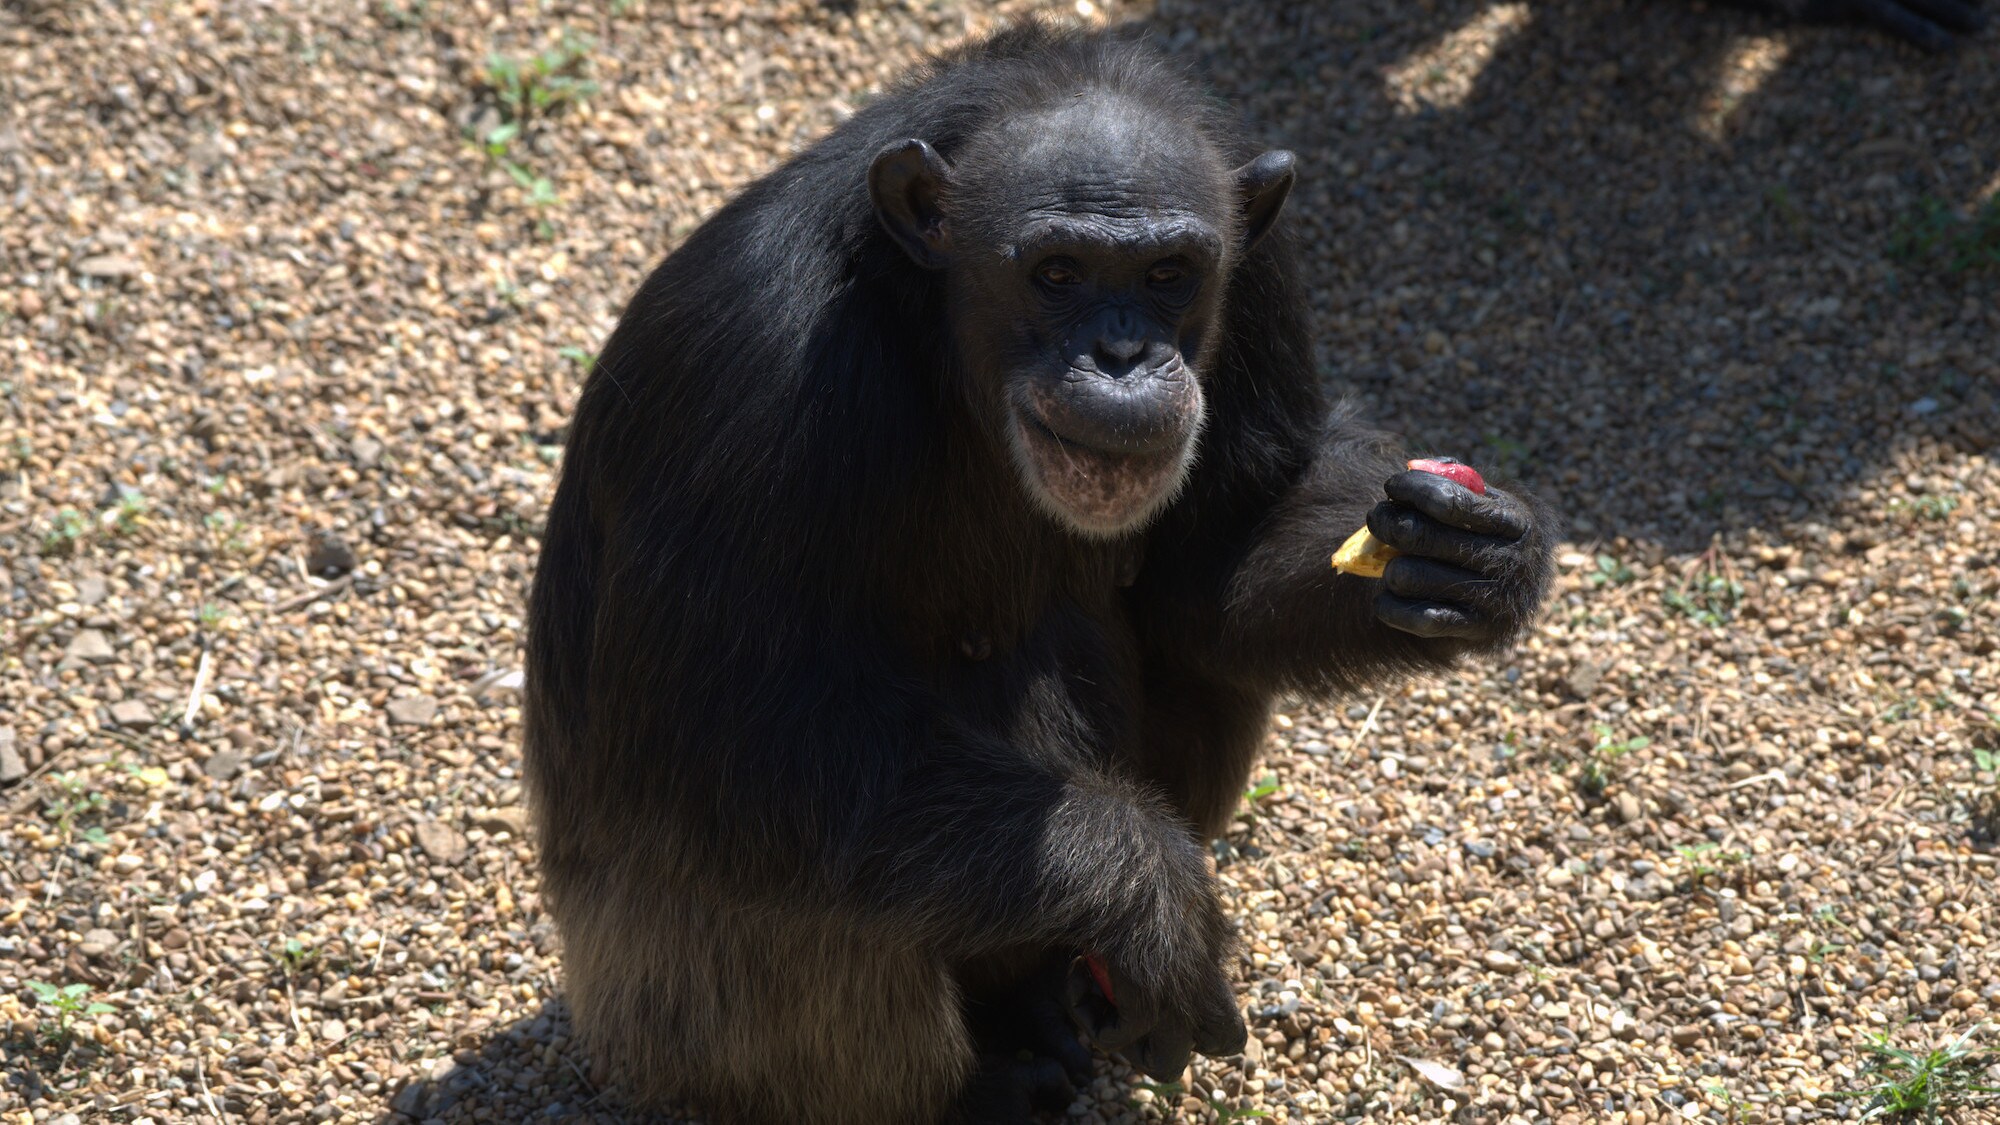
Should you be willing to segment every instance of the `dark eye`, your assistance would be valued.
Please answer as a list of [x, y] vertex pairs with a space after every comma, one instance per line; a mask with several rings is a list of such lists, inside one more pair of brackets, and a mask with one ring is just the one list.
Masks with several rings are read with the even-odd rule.
[[1050, 262], [1042, 265], [1037, 271], [1037, 278], [1045, 284], [1052, 286], [1069, 286], [1079, 284], [1081, 279], [1072, 266], [1062, 262]]
[[1156, 287], [1168, 287], [1176, 285], [1186, 277], [1186, 272], [1177, 265], [1157, 265], [1150, 270], [1147, 276], [1148, 283]]

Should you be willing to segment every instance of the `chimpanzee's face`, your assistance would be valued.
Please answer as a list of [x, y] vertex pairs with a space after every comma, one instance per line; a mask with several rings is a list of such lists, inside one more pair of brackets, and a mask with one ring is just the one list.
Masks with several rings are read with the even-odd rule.
[[[1195, 457], [1204, 411], [1202, 375], [1219, 340], [1222, 302], [1230, 265], [1274, 216], [1291, 182], [1290, 154], [1270, 154], [1235, 174], [1166, 121], [1114, 95], [1096, 95], [1014, 119], [989, 133], [980, 149], [947, 166], [929, 150], [892, 149], [879, 158], [871, 182], [884, 223], [923, 264], [944, 270], [958, 360], [1028, 493], [1051, 516], [1081, 535], [1113, 536], [1141, 527], [1177, 494]], [[938, 178], [939, 191], [909, 209], [918, 229], [898, 231], [896, 202], [910, 199], [916, 183], [885, 183], [884, 163], [893, 160], [920, 165], [917, 179]]]

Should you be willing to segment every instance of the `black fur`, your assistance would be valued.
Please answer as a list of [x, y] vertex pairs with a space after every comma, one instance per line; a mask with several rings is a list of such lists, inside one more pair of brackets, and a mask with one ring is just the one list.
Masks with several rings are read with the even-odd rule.
[[[1003, 122], [1094, 89], [1171, 123], [1220, 171], [1253, 157], [1196, 87], [1140, 46], [1027, 28], [945, 58], [728, 204], [647, 278], [600, 357], [577, 411], [532, 593], [526, 743], [549, 903], [565, 935], [567, 986], [580, 1024], [641, 1100], [691, 1099], [719, 1121], [811, 1125], [1020, 1119], [1030, 1105], [1066, 1099], [1077, 1059], [1047, 1037], [1072, 956], [1091, 950], [1111, 965], [1119, 994], [1117, 1042], [1144, 1065], [1177, 1071], [1189, 1046], [1214, 1054], [1240, 1049], [1244, 1030], [1222, 971], [1230, 939], [1203, 853], [1238, 801], [1276, 691], [1340, 691], [1506, 644], [1531, 617], [1546, 588], [1550, 521], [1528, 502], [1493, 494], [1523, 533], [1484, 539], [1473, 572], [1404, 574], [1397, 593], [1329, 570], [1328, 555], [1375, 507], [1405, 454], [1321, 399], [1283, 226], [1229, 266], [1219, 330], [1201, 357], [1206, 419], [1183, 491], [1146, 526], [1123, 534], [1078, 534], [1031, 499], [996, 434], [980, 358], [957, 354], [945, 285], [884, 232], [866, 186], [876, 155], [912, 137], [954, 162]], [[1449, 636], [1423, 637], [1385, 625], [1377, 610], [1396, 598], [1449, 610]], [[1436, 537], [1449, 513], [1422, 497], [1378, 512], [1387, 534]], [[958, 213], [953, 236], [975, 238], [982, 215]], [[982, 199], [978, 183], [958, 184], [956, 205]]]

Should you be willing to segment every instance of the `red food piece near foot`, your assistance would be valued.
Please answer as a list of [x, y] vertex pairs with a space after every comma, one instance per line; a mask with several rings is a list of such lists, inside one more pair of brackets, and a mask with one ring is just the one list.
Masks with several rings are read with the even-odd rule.
[[1116, 1000], [1107, 967], [1100, 957], [1094, 954], [1084, 954], [1083, 959], [1087, 968], [1107, 1000], [1115, 1006]]

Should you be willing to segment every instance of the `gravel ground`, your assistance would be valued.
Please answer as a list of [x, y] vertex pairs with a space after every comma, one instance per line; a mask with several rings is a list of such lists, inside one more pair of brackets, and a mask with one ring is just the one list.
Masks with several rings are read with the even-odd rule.
[[[1543, 489], [1573, 520], [1549, 621], [1506, 663], [1330, 704], [1288, 703], [1219, 868], [1244, 936], [1241, 980], [1254, 1041], [1243, 1058], [1199, 1061], [1177, 1092], [1104, 1064], [1080, 1121], [1472, 1121], [1806, 1121], [1860, 1117], [1871, 1036], [1928, 1048], [2000, 1015], [2000, 951], [1991, 942], [2000, 731], [2000, 270], [1952, 272], [1946, 257], [1977, 243], [1959, 219], [2000, 187], [2000, 35], [1936, 60], [1852, 30], [1778, 30], [1748, 14], [1614, 0], [1300, 4], [1175, 0], [1158, 8], [1062, 5], [1064, 18], [1141, 18], [1303, 165], [1293, 213], [1306, 231], [1327, 376], [1419, 441]], [[629, 1121], [566, 1034], [553, 932], [539, 908], [517, 777], [520, 612], [562, 429], [586, 361], [645, 268], [734, 190], [831, 126], [917, 55], [1037, 5], [446, 0], [4, 0], [0, 15], [0, 1122]], [[492, 53], [549, 71], [516, 98]], [[32, 985], [76, 986], [68, 1028]]]

